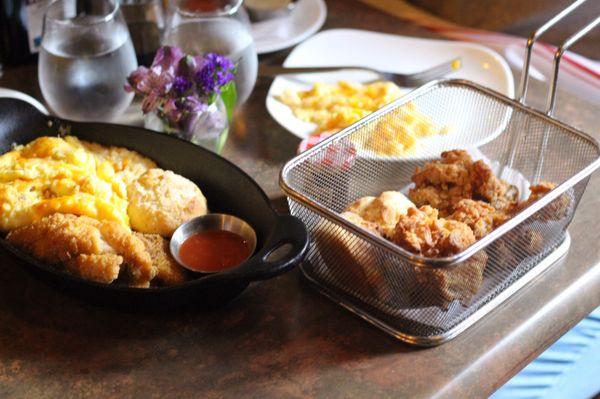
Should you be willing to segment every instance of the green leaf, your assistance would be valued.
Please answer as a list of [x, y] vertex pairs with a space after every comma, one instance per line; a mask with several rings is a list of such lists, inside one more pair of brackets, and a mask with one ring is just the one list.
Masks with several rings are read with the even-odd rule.
[[216, 100], [217, 98], [217, 94], [212, 92], [208, 98], [207, 103], [209, 105], [213, 104]]
[[226, 108], [229, 121], [231, 122], [233, 114], [237, 99], [237, 93], [235, 83], [231, 81], [221, 87], [221, 98]]

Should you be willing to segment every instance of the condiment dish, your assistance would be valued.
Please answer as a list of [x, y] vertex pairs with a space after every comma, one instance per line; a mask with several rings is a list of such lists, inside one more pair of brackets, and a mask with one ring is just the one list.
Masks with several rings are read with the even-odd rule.
[[[225, 231], [233, 233], [241, 237], [247, 246], [248, 254], [246, 260], [255, 252], [257, 239], [254, 229], [245, 221], [235, 216], [226, 214], [211, 213], [202, 216], [196, 217], [184, 223], [177, 228], [170, 240], [170, 251], [175, 260], [182, 266], [194, 272], [209, 273], [214, 272], [214, 270], [200, 270], [196, 267], [187, 264], [180, 255], [182, 246], [187, 239], [198, 233], [210, 231]], [[220, 271], [231, 269], [239, 265], [234, 265]]]

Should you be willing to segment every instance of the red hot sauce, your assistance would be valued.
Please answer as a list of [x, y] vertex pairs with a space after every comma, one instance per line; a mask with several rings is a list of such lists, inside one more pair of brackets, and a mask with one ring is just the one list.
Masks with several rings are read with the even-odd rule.
[[223, 230], [216, 230], [214, 231], [202, 231], [190, 236], [184, 241], [179, 250], [179, 258], [188, 268], [200, 272], [216, 272], [228, 269], [238, 265], [245, 261], [250, 256], [248, 244], [242, 237], [234, 233]]

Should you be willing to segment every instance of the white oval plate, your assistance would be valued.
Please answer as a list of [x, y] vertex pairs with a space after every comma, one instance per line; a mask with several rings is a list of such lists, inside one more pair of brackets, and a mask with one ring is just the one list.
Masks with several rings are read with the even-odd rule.
[[[285, 60], [284, 65], [289, 67], [304, 66], [324, 66], [347, 65], [367, 66], [399, 73], [412, 73], [426, 69], [457, 57], [461, 57], [461, 68], [445, 77], [467, 79], [504, 94], [512, 98], [514, 94], [514, 80], [509, 67], [505, 60], [495, 52], [480, 45], [461, 42], [423, 39], [350, 29], [336, 29], [321, 32], [296, 47]], [[266, 100], [266, 106], [269, 113], [279, 124], [291, 133], [303, 139], [308, 138], [315, 129], [315, 125], [300, 120], [294, 116], [291, 109], [275, 98], [287, 89], [308, 90], [314, 82], [335, 82], [339, 80], [346, 80], [359, 82], [372, 80], [377, 76], [369, 72], [349, 71], [328, 73], [319, 73], [280, 77], [274, 80], [269, 90]], [[493, 133], [480, 138], [471, 137], [461, 148], [479, 145], [490, 140], [502, 132], [501, 125]], [[437, 136], [426, 140], [433, 142]], [[452, 139], [455, 146], [459, 143]], [[464, 125], [469, 125], [467, 120]]]
[[320, 29], [325, 21], [327, 13], [327, 9], [324, 0], [299, 0], [289, 16], [258, 22], [252, 24], [252, 34], [258, 54], [268, 53], [284, 49], [292, 46], [308, 38]]

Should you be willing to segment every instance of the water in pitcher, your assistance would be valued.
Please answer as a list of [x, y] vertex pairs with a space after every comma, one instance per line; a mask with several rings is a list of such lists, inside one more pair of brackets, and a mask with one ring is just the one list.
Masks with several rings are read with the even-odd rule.
[[[39, 80], [42, 92], [46, 101], [55, 113], [62, 117], [75, 120], [88, 120], [104, 121], [113, 120], [125, 110], [133, 98], [133, 94], [125, 92], [123, 88], [127, 77], [137, 66], [135, 52], [126, 27], [117, 25], [111, 29], [100, 31], [93, 29], [66, 29], [45, 35], [40, 55]], [[75, 27], [94, 26], [95, 19], [103, 17], [84, 16], [75, 18], [69, 22]]]
[[247, 27], [240, 21], [229, 18], [214, 18], [216, 19], [194, 20], [184, 21], [179, 25], [170, 29], [166, 34], [163, 42], [167, 45], [178, 46], [185, 52], [189, 54], [202, 54], [210, 52], [215, 52], [229, 57], [237, 66], [235, 81], [238, 94], [238, 103], [244, 103], [249, 96], [256, 82], [258, 61], [252, 37]]

